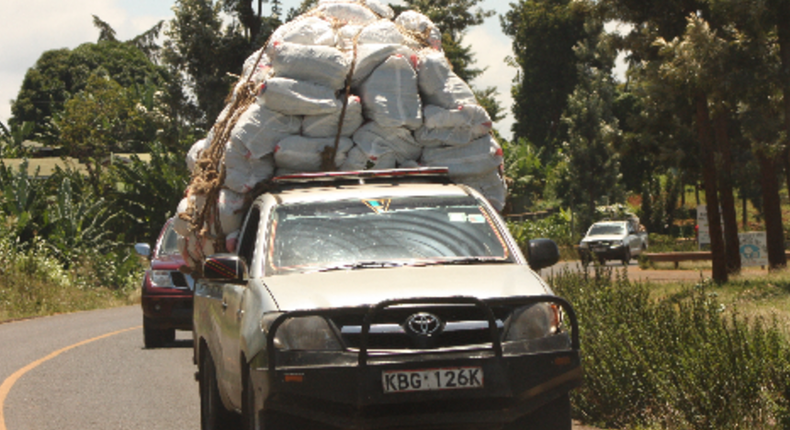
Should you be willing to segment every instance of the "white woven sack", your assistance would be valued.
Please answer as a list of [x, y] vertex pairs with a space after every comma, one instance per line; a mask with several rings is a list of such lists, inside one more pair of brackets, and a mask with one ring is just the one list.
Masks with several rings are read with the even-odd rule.
[[[281, 141], [278, 145], [275, 151], [274, 156], [275, 163], [278, 169], [287, 169], [299, 172], [315, 172], [320, 171], [321, 165], [321, 154], [325, 147], [333, 147], [335, 144], [335, 138], [311, 138], [300, 136], [291, 136]], [[346, 159], [346, 155], [353, 145], [351, 139], [345, 137], [341, 137], [338, 142], [338, 146], [334, 160], [335, 166], [341, 166]]]
[[244, 217], [243, 209], [245, 204], [245, 195], [224, 188], [220, 190], [217, 202], [217, 206], [219, 214], [219, 219], [222, 232], [226, 235], [240, 228]]
[[507, 187], [505, 182], [497, 170], [478, 176], [469, 176], [464, 178], [460, 182], [474, 189], [482, 194], [494, 207], [497, 211], [501, 211], [504, 207], [507, 193]]
[[354, 47], [355, 41], [357, 37], [364, 27], [361, 25], [353, 25], [349, 24], [337, 29], [337, 40], [336, 47], [342, 51], [347, 52], [351, 52]]
[[422, 124], [422, 107], [417, 85], [417, 76], [408, 58], [401, 55], [396, 55], [389, 58], [377, 68], [360, 87], [360, 94], [362, 99], [365, 116], [386, 128], [406, 127], [412, 130], [419, 128]]
[[367, 6], [371, 11], [384, 18], [391, 19], [394, 17], [394, 11], [387, 5], [377, 0], [319, 0], [318, 5], [333, 3], [356, 3]]
[[258, 102], [267, 108], [285, 115], [318, 115], [331, 113], [338, 107], [339, 102], [335, 96], [334, 90], [328, 87], [309, 82], [285, 78], [274, 77], [267, 80], [261, 94], [258, 97]]
[[452, 66], [441, 51], [425, 50], [420, 53], [419, 74], [419, 90], [425, 104], [433, 104], [448, 109], [453, 109], [460, 105], [477, 104], [475, 95], [469, 86], [452, 71]]
[[434, 50], [441, 50], [442, 37], [441, 33], [434, 23], [426, 16], [413, 10], [409, 10], [402, 13], [395, 19], [395, 23], [408, 31], [418, 33], [426, 36], [427, 41]]
[[[337, 111], [330, 114], [305, 116], [302, 122], [302, 135], [309, 137], [334, 137], [337, 135], [338, 127], [342, 110], [342, 105]], [[357, 96], [351, 95], [348, 99], [340, 136], [349, 137], [362, 125], [363, 121], [361, 99]]]
[[270, 38], [271, 43], [278, 41], [297, 43], [308, 45], [315, 45], [334, 46], [336, 43], [335, 33], [330, 22], [317, 16], [310, 16], [304, 18], [293, 20], [288, 23], [277, 28]]
[[209, 140], [204, 138], [194, 143], [188, 152], [186, 158], [186, 164], [190, 172], [194, 170], [195, 165], [200, 158], [204, 150], [208, 148], [210, 144]]
[[297, 116], [285, 115], [258, 104], [251, 104], [241, 116], [231, 132], [231, 139], [242, 143], [250, 152], [252, 158], [260, 158], [271, 153], [276, 145], [282, 138], [299, 133], [301, 126], [301, 118]]
[[304, 45], [286, 42], [275, 42], [270, 54], [275, 75], [279, 77], [308, 81], [328, 87], [334, 90], [345, 88], [345, 82], [350, 70], [351, 62], [348, 56], [344, 55], [339, 49], [333, 47]]
[[353, 135], [354, 143], [366, 146], [371, 146], [370, 142], [390, 149], [395, 153], [397, 161], [399, 165], [409, 160], [418, 160], [422, 153], [423, 149], [414, 139], [410, 131], [401, 127], [391, 128], [383, 127], [379, 124], [375, 122], [369, 122], [362, 127]]
[[316, 9], [324, 18], [336, 21], [338, 25], [367, 25], [379, 19], [370, 9], [363, 5], [351, 3], [324, 3], [319, 5]]
[[415, 57], [417, 53], [406, 46], [398, 44], [360, 44], [357, 48], [357, 57], [352, 78], [352, 88], [357, 89], [362, 82], [369, 77], [372, 72], [391, 56], [399, 54], [411, 59]]
[[425, 146], [456, 145], [464, 145], [487, 134], [491, 130], [492, 123], [485, 109], [478, 105], [463, 105], [455, 109], [446, 109], [433, 105], [427, 105], [424, 109], [424, 126], [415, 132], [415, 137], [419, 143]]
[[409, 130], [400, 127], [396, 128], [384, 128], [374, 122], [369, 122], [359, 129], [353, 136], [355, 145], [351, 150], [345, 163], [341, 166], [341, 170], [347, 171], [377, 169], [387, 169], [406, 166], [406, 164], [415, 163], [422, 153], [422, 149], [413, 138]]
[[260, 158], [254, 157], [248, 149], [242, 143], [235, 139], [231, 138], [226, 145], [225, 152], [225, 177], [223, 185], [227, 188], [238, 193], [247, 193], [258, 183], [264, 180], [271, 178], [274, 172], [274, 163], [271, 154]]
[[492, 136], [488, 135], [462, 146], [429, 147], [424, 149], [421, 163], [428, 166], [443, 166], [448, 168], [450, 178], [462, 182], [465, 177], [483, 175], [495, 170], [503, 163], [503, 156], [502, 149]]
[[256, 90], [264, 80], [271, 76], [272, 72], [272, 66], [271, 61], [268, 56], [262, 53], [263, 48], [261, 48], [246, 59], [242, 71], [241, 77], [234, 88], [234, 95], [238, 94], [241, 90], [248, 82], [252, 82]]
[[360, 33], [357, 41], [360, 45], [369, 44], [397, 44], [401, 45], [407, 42], [406, 38], [395, 23], [385, 18], [364, 27]]
[[186, 212], [188, 208], [189, 200], [187, 197], [181, 199], [177, 207], [173, 222], [173, 228], [176, 233], [181, 236], [186, 236], [189, 232], [189, 223], [185, 220], [178, 216], [179, 215]]
[[391, 148], [377, 146], [375, 147], [366, 147], [355, 144], [349, 152], [345, 161], [340, 167], [340, 170], [345, 171], [377, 170], [397, 168], [397, 156]]

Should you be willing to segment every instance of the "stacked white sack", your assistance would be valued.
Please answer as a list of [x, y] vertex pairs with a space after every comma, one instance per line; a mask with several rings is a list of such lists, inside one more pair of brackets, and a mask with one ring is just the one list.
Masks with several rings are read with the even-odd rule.
[[[277, 174], [318, 171], [322, 167], [321, 154], [328, 146], [335, 150], [334, 167], [343, 170], [379, 169], [424, 166], [447, 166], [452, 180], [476, 188], [500, 211], [504, 205], [505, 186], [501, 176], [502, 150], [490, 134], [491, 120], [468, 85], [455, 74], [441, 47], [441, 32], [427, 17], [417, 12], [407, 11], [396, 17], [391, 8], [378, 0], [321, 0], [315, 9], [278, 28], [265, 46], [248, 58], [226, 108], [217, 120], [217, 124], [238, 118], [227, 137], [214, 136], [216, 126], [206, 139], [196, 142], [187, 157], [187, 165], [193, 170], [201, 152], [220, 144], [224, 151], [225, 182], [218, 203], [220, 220], [209, 219], [202, 230], [227, 238], [226, 247], [232, 251], [242, 221], [245, 197], [255, 185]], [[187, 260], [199, 261], [200, 252], [213, 251], [211, 241], [197, 239], [184, 222], [178, 225]], [[257, 102], [249, 105], [244, 112], [231, 112], [238, 97], [253, 89]], [[188, 199], [198, 198], [189, 194], [179, 206], [179, 214], [189, 211]]]

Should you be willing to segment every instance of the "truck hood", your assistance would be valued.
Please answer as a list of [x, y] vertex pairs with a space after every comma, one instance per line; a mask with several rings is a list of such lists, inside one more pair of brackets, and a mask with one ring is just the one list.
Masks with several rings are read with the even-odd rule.
[[582, 241], [582, 243], [586, 243], [603, 241], [607, 241], [624, 240], [625, 236], [623, 235], [597, 235], [595, 236], [591, 236], [585, 237]]
[[553, 294], [551, 290], [535, 272], [525, 265], [509, 264], [490, 265], [444, 266], [381, 268], [266, 277], [263, 282], [281, 311], [322, 308], [345, 307], [375, 304], [384, 300], [417, 297], [436, 297], [471, 296], [483, 299], [498, 297], [523, 296]]

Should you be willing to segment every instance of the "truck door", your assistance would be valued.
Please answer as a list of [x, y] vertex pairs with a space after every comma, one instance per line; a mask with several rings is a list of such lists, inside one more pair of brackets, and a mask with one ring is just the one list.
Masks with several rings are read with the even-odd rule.
[[[233, 284], [223, 284], [221, 308], [220, 312], [222, 324], [220, 337], [223, 351], [222, 374], [219, 378], [219, 383], [223, 384], [229, 400], [237, 407], [241, 408], [242, 379], [241, 356], [241, 322], [243, 314], [243, 302], [247, 285]], [[255, 245], [257, 238], [258, 225], [260, 220], [259, 209], [253, 206], [243, 227], [243, 232], [237, 253], [243, 258], [249, 267], [253, 261]]]

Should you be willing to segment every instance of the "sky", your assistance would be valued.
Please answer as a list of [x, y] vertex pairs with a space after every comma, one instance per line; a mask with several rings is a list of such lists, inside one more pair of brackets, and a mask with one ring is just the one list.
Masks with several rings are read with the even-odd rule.
[[[15, 99], [21, 86], [26, 72], [45, 51], [63, 48], [73, 49], [83, 43], [94, 42], [98, 39], [99, 31], [93, 25], [94, 14], [113, 27], [119, 40], [128, 40], [144, 32], [161, 20], [170, 20], [173, 16], [174, 0], [63, 0], [59, 1], [43, 0], [3, 0], [4, 25], [0, 27], [0, 120], [6, 125], [11, 115], [11, 100]], [[471, 83], [478, 88], [498, 87], [497, 98], [507, 117], [494, 125], [505, 138], [511, 138], [510, 130], [512, 123], [510, 85], [517, 70], [506, 65], [504, 61], [507, 56], [512, 55], [511, 40], [502, 33], [499, 17], [509, 9], [509, 2], [502, 0], [484, 0], [480, 5], [485, 9], [492, 9], [497, 13], [482, 25], [471, 28], [464, 39], [465, 45], [471, 45], [477, 62], [475, 67], [487, 70]], [[284, 11], [299, 4], [299, 0], [283, 0]]]

